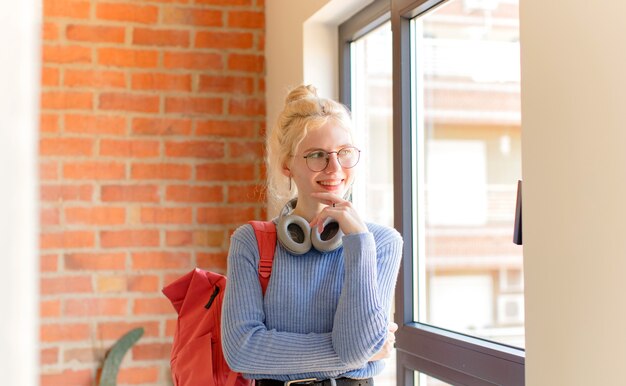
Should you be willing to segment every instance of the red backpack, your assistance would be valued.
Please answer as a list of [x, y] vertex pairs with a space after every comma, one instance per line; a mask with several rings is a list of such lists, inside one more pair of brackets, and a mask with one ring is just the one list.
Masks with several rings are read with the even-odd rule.
[[[178, 314], [177, 324], [171, 354], [171, 369], [174, 386], [251, 386], [254, 381], [245, 379], [238, 373], [231, 371], [224, 358], [221, 343], [220, 318], [226, 280], [225, 276], [196, 268], [165, 287], [161, 290], [171, 302]], [[276, 242], [276, 230], [273, 222], [249, 221], [255, 231], [260, 255], [259, 278], [264, 294], [270, 278]]]

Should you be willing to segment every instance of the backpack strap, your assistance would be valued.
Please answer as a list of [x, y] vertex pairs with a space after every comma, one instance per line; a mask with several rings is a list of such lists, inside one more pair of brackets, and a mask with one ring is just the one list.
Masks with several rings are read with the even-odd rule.
[[260, 255], [259, 268], [259, 281], [260, 281], [263, 294], [265, 294], [271, 274], [276, 244], [276, 225], [271, 221], [248, 221], [254, 229]]

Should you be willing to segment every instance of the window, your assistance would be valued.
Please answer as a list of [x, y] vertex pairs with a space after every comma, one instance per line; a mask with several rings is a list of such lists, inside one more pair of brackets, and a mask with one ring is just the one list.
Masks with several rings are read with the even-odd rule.
[[396, 225], [405, 238], [405, 255], [397, 295], [397, 317], [404, 325], [398, 335], [398, 384], [430, 384], [423, 375], [417, 377], [413, 371], [453, 383], [524, 385], [524, 351], [523, 278], [521, 248], [512, 242], [517, 180], [521, 179], [518, 0], [488, 0], [411, 1], [393, 0], [392, 19], [394, 34], [394, 102]]
[[354, 186], [354, 202], [369, 218], [381, 223], [393, 223], [405, 239], [405, 254], [396, 292], [396, 321], [402, 326], [397, 335], [397, 380], [389, 373], [376, 383], [405, 385], [484, 384], [524, 385], [524, 308], [522, 258], [521, 248], [512, 242], [517, 180], [521, 178], [520, 97], [518, 0], [393, 0], [376, 1], [340, 26], [340, 93], [342, 101], [350, 107], [367, 158], [364, 176], [359, 177], [363, 187]]

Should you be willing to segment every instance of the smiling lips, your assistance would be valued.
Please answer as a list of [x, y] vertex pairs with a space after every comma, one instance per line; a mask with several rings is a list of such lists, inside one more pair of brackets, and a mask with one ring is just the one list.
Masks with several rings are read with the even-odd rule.
[[343, 182], [342, 178], [341, 180], [328, 180], [318, 181], [318, 185], [319, 183], [324, 189], [329, 190], [335, 190], [339, 188], [339, 187]]

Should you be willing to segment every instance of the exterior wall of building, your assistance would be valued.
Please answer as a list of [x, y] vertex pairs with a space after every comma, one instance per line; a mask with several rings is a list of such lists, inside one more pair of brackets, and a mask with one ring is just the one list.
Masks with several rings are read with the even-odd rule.
[[195, 266], [224, 272], [230, 233], [241, 223], [266, 216], [264, 192], [263, 145], [265, 125], [265, 7], [264, 0], [156, 0], [152, 1], [44, 0], [40, 147], [41, 273], [41, 385], [93, 385], [106, 350], [121, 336], [133, 327], [144, 326], [145, 334], [124, 360], [118, 384], [170, 385], [169, 356], [176, 315], [160, 289]]

